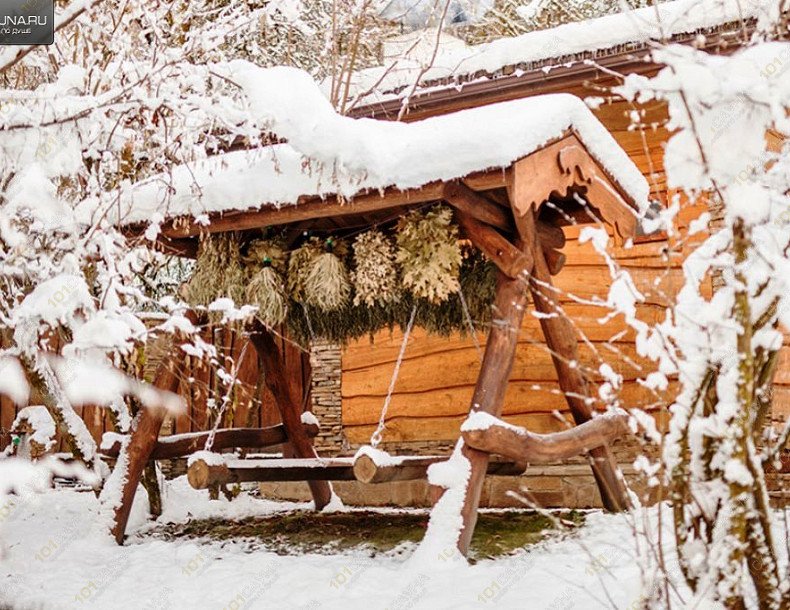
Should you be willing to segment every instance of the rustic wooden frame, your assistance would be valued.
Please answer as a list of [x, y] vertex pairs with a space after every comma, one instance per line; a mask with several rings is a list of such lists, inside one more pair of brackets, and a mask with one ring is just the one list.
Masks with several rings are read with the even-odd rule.
[[[207, 226], [192, 219], [176, 218], [163, 225], [160, 240], [162, 248], [190, 249], [195, 237], [206, 232], [242, 231], [277, 225], [379, 212], [432, 201], [446, 201], [453, 207], [464, 235], [493, 261], [498, 270], [493, 319], [470, 409], [499, 417], [515, 357], [518, 336], [530, 293], [537, 312], [559, 314], [540, 318], [541, 327], [559, 377], [559, 382], [579, 429], [559, 436], [546, 435], [516, 449], [513, 437], [506, 443], [500, 428], [486, 434], [465, 433], [461, 451], [471, 468], [461, 512], [462, 524], [457, 546], [466, 555], [475, 525], [484, 478], [489, 472], [518, 470], [518, 466], [492, 466], [490, 458], [495, 449], [519, 460], [535, 456], [535, 444], [562, 446], [560, 457], [587, 453], [606, 508], [615, 511], [630, 507], [624, 483], [607, 443], [625, 430], [620, 423], [596, 423], [584, 397], [590, 396], [586, 380], [578, 368], [569, 364], [578, 361], [577, 341], [573, 328], [557, 302], [551, 279], [564, 265], [562, 230], [542, 222], [538, 216], [543, 202], [581, 192], [613, 229], [618, 242], [634, 235], [637, 217], [627, 195], [592, 156], [575, 133], [570, 132], [506, 168], [471, 175], [460, 181], [431, 183], [418, 189], [360, 193], [349, 201], [311, 198], [290, 206], [214, 215]], [[356, 469], [330, 460], [323, 473], [306, 467], [274, 474], [270, 469], [233, 469], [197, 464], [190, 475], [198, 487], [227, 481], [307, 479], [318, 510], [331, 503], [332, 491], [329, 480], [357, 478], [368, 482], [402, 480], [425, 475], [431, 460], [381, 468], [363, 460]], [[288, 381], [284, 360], [271, 331], [255, 321], [249, 337], [266, 372], [265, 381], [276, 400], [283, 422], [276, 436], [287, 441], [296, 458], [317, 460], [309, 432], [301, 421], [301, 402]], [[128, 474], [112, 531], [121, 544], [135, 489], [146, 464], [157, 452], [157, 437], [163, 414], [146, 410], [142, 412], [128, 443]], [[177, 388], [178, 375], [173, 361], [164, 363], [156, 385], [170, 389]], [[490, 198], [479, 191], [491, 191]]]

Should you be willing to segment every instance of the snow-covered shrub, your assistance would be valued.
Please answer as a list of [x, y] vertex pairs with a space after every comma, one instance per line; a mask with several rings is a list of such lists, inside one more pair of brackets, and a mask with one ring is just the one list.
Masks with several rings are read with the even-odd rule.
[[[654, 59], [665, 66], [656, 77], [629, 76], [619, 93], [642, 102], [658, 99], [668, 102], [671, 135], [664, 154], [668, 186], [693, 198], [708, 196], [713, 214], [719, 216], [708, 238], [692, 251], [683, 266], [685, 284], [665, 319], [653, 328], [632, 318], [639, 353], [656, 361], [659, 369], [645, 382], [652, 387], [665, 386], [669, 376], [677, 376], [682, 387], [671, 408], [670, 428], [663, 442], [662, 469], [671, 500], [681, 579], [690, 590], [689, 606], [706, 607], [786, 609], [790, 603], [789, 579], [768, 498], [764, 472], [786, 444], [789, 427], [779, 434], [770, 426], [771, 388], [785, 329], [790, 328], [790, 227], [784, 220], [790, 205], [790, 149], [786, 143], [767, 149], [769, 129], [781, 139], [790, 136], [787, 108], [790, 104], [790, 43], [760, 42], [729, 57], [713, 56], [686, 46], [670, 46], [653, 52]], [[648, 607], [666, 607], [679, 579], [669, 585], [669, 571], [657, 569], [644, 601]], [[662, 217], [665, 221], [680, 210], [676, 201]], [[706, 295], [705, 285], [713, 282], [713, 296]]]

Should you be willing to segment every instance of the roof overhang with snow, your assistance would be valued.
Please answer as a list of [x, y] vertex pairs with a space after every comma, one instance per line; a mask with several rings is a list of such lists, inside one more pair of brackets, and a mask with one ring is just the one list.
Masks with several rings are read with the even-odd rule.
[[[385, 224], [399, 217], [410, 207], [447, 201], [459, 214], [465, 214], [497, 229], [506, 235], [515, 234], [515, 229], [509, 209], [511, 199], [517, 203], [516, 211], [524, 214], [532, 206], [544, 222], [558, 226], [574, 223], [584, 224], [602, 221], [612, 227], [618, 244], [635, 235], [638, 222], [638, 202], [614, 180], [604, 166], [591, 155], [577, 133], [570, 131], [505, 167], [475, 172], [457, 179], [431, 181], [417, 188], [401, 189], [393, 187], [378, 190], [364, 189], [349, 199], [341, 195], [302, 197], [293, 205], [264, 205], [256, 209], [221, 211], [199, 216], [181, 215], [169, 218], [162, 224], [158, 238], [159, 244], [169, 250], [188, 255], [196, 253], [196, 237], [209, 233], [254, 231], [269, 227], [287, 227], [293, 239], [305, 231], [334, 233], [357, 230], [361, 227]], [[516, 173], [528, 176], [526, 180], [513, 180]], [[515, 183], [519, 185], [517, 193], [513, 191]]]
[[[284, 224], [294, 231], [335, 231], [382, 223], [399, 216], [409, 206], [447, 200], [447, 188], [460, 184], [481, 196], [476, 207], [486, 207], [485, 201], [508, 205], [508, 193], [515, 168], [530, 168], [530, 188], [523, 194], [537, 208], [547, 201], [560, 202], [565, 213], [552, 219], [556, 225], [589, 203], [622, 239], [634, 234], [639, 210], [646, 208], [649, 188], [641, 172], [581, 100], [571, 95], [543, 96], [475, 108], [411, 123], [346, 118], [323, 106], [325, 99], [291, 74], [288, 90], [295, 99], [284, 99], [268, 81], [269, 71], [248, 68], [246, 91], [249, 99], [259, 101], [261, 108], [287, 119], [271, 119], [274, 131], [289, 143], [219, 155], [136, 184], [127, 184], [112, 195], [112, 208], [125, 225], [140, 232], [152, 220], [160, 221], [159, 241], [174, 246], [204, 233], [250, 230]], [[593, 222], [588, 210], [580, 215], [582, 221]], [[235, 76], [244, 82], [244, 73]]]

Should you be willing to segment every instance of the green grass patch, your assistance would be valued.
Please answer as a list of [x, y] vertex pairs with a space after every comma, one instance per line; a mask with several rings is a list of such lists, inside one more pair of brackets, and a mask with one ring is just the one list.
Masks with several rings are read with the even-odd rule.
[[[306, 553], [335, 553], [350, 550], [367, 550], [373, 555], [392, 551], [406, 543], [418, 543], [425, 534], [429, 514], [416, 512], [388, 513], [368, 511], [322, 514], [299, 511], [270, 516], [248, 518], [236, 521], [217, 519], [194, 520], [183, 524], [171, 524], [155, 528], [149, 535], [166, 539], [187, 538], [206, 538], [214, 540], [244, 539], [255, 548], [262, 548], [283, 555]], [[547, 536], [559, 534], [550, 518], [532, 511], [480, 513], [472, 542], [470, 556], [478, 559], [506, 555], [544, 540]], [[568, 527], [575, 528], [584, 522], [583, 514], [576, 511], [567, 511], [557, 515]]]

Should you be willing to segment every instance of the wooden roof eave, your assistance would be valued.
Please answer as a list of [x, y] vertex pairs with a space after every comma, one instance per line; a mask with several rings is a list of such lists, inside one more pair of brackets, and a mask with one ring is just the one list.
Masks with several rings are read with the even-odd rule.
[[[597, 51], [547, 59], [526, 64], [517, 63], [506, 65], [494, 72], [462, 73], [422, 83], [416, 93], [405, 87], [389, 92], [390, 97], [384, 101], [372, 101], [353, 108], [348, 115], [357, 118], [391, 119], [401, 115], [404, 103], [408, 109], [401, 119], [407, 122], [478, 106], [550, 93], [575, 91], [579, 89], [592, 90], [592, 84], [597, 89], [609, 82], [619, 82], [618, 74], [633, 74], [654, 75], [662, 66], [648, 59], [656, 41], [649, 41], [623, 45]], [[693, 32], [673, 35], [666, 42], [674, 44], [694, 45], [708, 52], [727, 55], [734, 52], [749, 41], [756, 26], [756, 19], [750, 18], [744, 21], [736, 21]], [[700, 45], [700, 34], [704, 34], [704, 42]], [[403, 98], [406, 92], [410, 93], [408, 101]]]
[[[473, 193], [505, 189], [514, 184], [513, 172], [524, 172], [528, 180], [514, 181], [521, 186], [517, 201], [529, 201], [536, 209], [556, 195], [562, 197], [571, 192], [580, 192], [601, 215], [601, 219], [615, 228], [615, 236], [620, 241], [634, 235], [636, 230], [635, 204], [605, 169], [595, 160], [575, 133], [570, 130], [562, 137], [552, 141], [508, 167], [473, 173], [460, 180], [431, 182], [419, 188], [403, 190], [392, 188], [362, 192], [350, 199], [340, 197], [326, 198], [315, 197], [305, 198], [295, 204], [277, 207], [269, 205], [256, 209], [211, 214], [208, 223], [201, 223], [190, 217], [176, 217], [163, 224], [159, 239], [159, 246], [168, 251], [189, 250], [188, 244], [201, 234], [251, 230], [312, 220], [357, 216], [437, 201], [448, 201], [458, 209], [456, 186], [460, 183]], [[502, 220], [492, 220], [490, 207], [477, 205], [473, 199], [462, 209], [484, 223], [503, 229]]]

